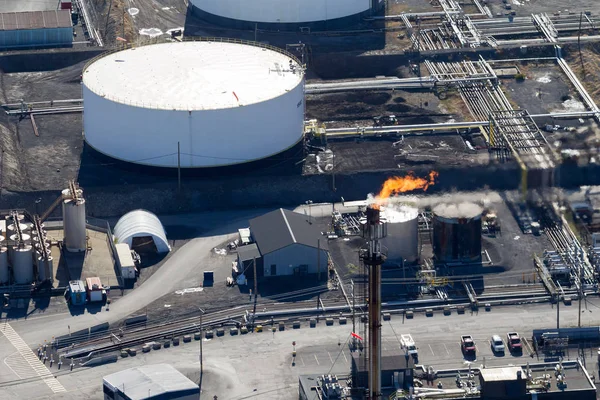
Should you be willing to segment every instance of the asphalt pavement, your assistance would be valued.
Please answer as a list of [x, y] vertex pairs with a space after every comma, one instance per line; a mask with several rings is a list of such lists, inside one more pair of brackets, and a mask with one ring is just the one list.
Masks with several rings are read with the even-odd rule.
[[[350, 351], [347, 345], [352, 328], [352, 324], [328, 326], [321, 320], [316, 328], [309, 328], [306, 322], [300, 330], [254, 333], [232, 337], [228, 335], [203, 342], [204, 359], [203, 392], [207, 399], [217, 395], [219, 399], [275, 398], [284, 400], [297, 398], [297, 379], [300, 374], [319, 373], [348, 373], [350, 365]], [[492, 334], [505, 335], [508, 330], [515, 330], [528, 339], [534, 328], [550, 328], [556, 326], [556, 309], [548, 304], [494, 307], [488, 312], [445, 315], [439, 313], [430, 318], [420, 314], [409, 320], [395, 315], [383, 325], [383, 352], [398, 348], [400, 334], [411, 333], [419, 349], [419, 362], [440, 369], [460, 368], [468, 364], [492, 366], [537, 362], [537, 358], [531, 358], [526, 350], [522, 356], [514, 356], [507, 353], [503, 356], [493, 355], [488, 342]], [[0, 373], [0, 398], [48, 398], [73, 399], [80, 398], [101, 399], [102, 376], [133, 366], [163, 362], [170, 363], [192, 379], [199, 379], [199, 342], [193, 341], [179, 346], [121, 359], [116, 363], [90, 368], [79, 368], [71, 372], [51, 369], [67, 392], [54, 395], [51, 389], [39, 380], [19, 380], [18, 375], [6, 367]], [[582, 325], [587, 326], [599, 325], [600, 299], [588, 299], [588, 306], [582, 314]], [[477, 345], [477, 359], [467, 361], [462, 356], [459, 343], [461, 333], [473, 335]], [[561, 326], [576, 326], [578, 313], [577, 304], [560, 308]], [[15, 352], [5, 338], [0, 336], [0, 351], [5, 365], [15, 365]], [[587, 364], [591, 374], [597, 374], [597, 364], [589, 350]], [[292, 351], [294, 340], [298, 356], [293, 360]], [[566, 358], [575, 360], [577, 352], [570, 352]]]
[[36, 316], [9, 322], [27, 344], [33, 347], [45, 340], [50, 341], [53, 337], [63, 335], [106, 322], [114, 323], [140, 311], [160, 297], [180, 289], [199, 286], [202, 279], [202, 272], [209, 263], [209, 259], [213, 248], [234, 239], [238, 228], [247, 227], [248, 219], [260, 214], [265, 210], [250, 210], [241, 212], [219, 213], [204, 213], [195, 215], [165, 216], [163, 223], [176, 226], [194, 225], [199, 231], [199, 237], [189, 241], [172, 254], [157, 271], [138, 288], [130, 292], [100, 312], [75, 315], [68, 313]]

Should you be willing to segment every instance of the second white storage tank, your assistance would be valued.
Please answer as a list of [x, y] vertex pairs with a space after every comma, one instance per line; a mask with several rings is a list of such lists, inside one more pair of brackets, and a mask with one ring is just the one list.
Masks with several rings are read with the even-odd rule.
[[25, 245], [20, 247], [15, 246], [11, 249], [12, 257], [11, 265], [13, 270], [14, 282], [16, 284], [29, 284], [34, 281], [33, 266], [33, 249], [31, 245]]
[[8, 260], [8, 249], [5, 247], [0, 247], [0, 284], [5, 284], [9, 283], [10, 279], [10, 276]]
[[85, 251], [87, 239], [86, 224], [85, 200], [82, 196], [83, 191], [81, 189], [77, 189], [78, 193], [76, 198], [73, 198], [70, 193], [70, 189], [66, 189], [62, 191], [64, 199], [62, 204], [63, 218], [64, 240], [67, 251], [74, 252]]
[[418, 226], [418, 209], [407, 205], [390, 206], [382, 207], [382, 215], [387, 221], [387, 236], [382, 239], [382, 243], [387, 249], [387, 263], [392, 264], [402, 264], [403, 260], [407, 262], [413, 262], [417, 260], [419, 255]]

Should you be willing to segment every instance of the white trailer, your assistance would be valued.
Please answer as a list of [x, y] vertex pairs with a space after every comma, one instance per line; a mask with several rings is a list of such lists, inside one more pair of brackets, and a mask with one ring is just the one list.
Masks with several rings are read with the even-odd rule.
[[402, 333], [400, 343], [401, 341], [401, 348], [410, 355], [416, 360], [418, 359], [418, 350], [412, 337], [410, 334], [403, 334]]
[[135, 279], [136, 275], [136, 267], [128, 244], [124, 243], [119, 243], [115, 245], [117, 253], [117, 260], [116, 260], [121, 271], [122, 277], [125, 279]]

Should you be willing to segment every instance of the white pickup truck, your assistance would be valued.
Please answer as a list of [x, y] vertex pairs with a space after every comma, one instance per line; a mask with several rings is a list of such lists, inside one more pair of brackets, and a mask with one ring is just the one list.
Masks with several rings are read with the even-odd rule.
[[418, 359], [418, 350], [411, 335], [409, 334], [403, 334], [402, 333], [400, 343], [401, 341], [401, 349], [402, 349], [414, 358], [415, 361], [419, 360]]

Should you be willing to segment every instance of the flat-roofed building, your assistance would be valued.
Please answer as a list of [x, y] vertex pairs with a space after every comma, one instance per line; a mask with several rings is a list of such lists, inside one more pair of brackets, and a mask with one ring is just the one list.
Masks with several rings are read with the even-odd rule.
[[50, 47], [71, 46], [73, 41], [73, 29], [70, 10], [53, 10], [49, 11], [40, 11], [18, 12], [0, 13], [0, 49]]

